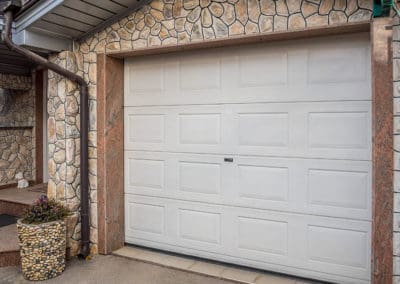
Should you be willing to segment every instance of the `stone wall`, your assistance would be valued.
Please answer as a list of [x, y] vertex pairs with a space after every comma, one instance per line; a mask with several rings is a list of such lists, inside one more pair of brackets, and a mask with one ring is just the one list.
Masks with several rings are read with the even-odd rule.
[[35, 111], [35, 99], [33, 90], [24, 91], [18, 90], [11, 90], [11, 94], [9, 96], [9, 103], [10, 105], [5, 112], [0, 115], [0, 127], [34, 127]]
[[0, 185], [15, 183], [15, 174], [18, 172], [23, 172], [25, 177], [29, 180], [33, 180], [33, 164], [34, 150], [33, 146], [34, 142], [31, 129], [26, 129], [20, 128], [18, 129], [0, 129], [0, 151], [1, 155], [0, 158]]
[[183, 44], [193, 41], [208, 40], [218, 38], [224, 38], [246, 34], [269, 33], [269, 32], [302, 29], [306, 27], [317, 27], [350, 22], [365, 21], [371, 19], [371, 11], [372, 1], [366, 0], [254, 0], [153, 0], [150, 4], [93, 36], [78, 46], [77, 50], [86, 55], [85, 59], [88, 64], [85, 69], [85, 73], [90, 73], [90, 64], [96, 59], [89, 53], [98, 52], [133, 49], [172, 44]]
[[[49, 70], [48, 87], [48, 112], [49, 116], [48, 123], [48, 153], [49, 157], [48, 166], [49, 175], [48, 192], [49, 197], [54, 198], [65, 203], [74, 213], [69, 219], [68, 226], [68, 234], [70, 238], [68, 245], [73, 255], [79, 253], [80, 224], [79, 220], [80, 192], [80, 177], [79, 173], [80, 161], [80, 145], [79, 104], [79, 91], [76, 85], [69, 81], [54, 73]], [[74, 53], [70, 52], [65, 52], [50, 58], [53, 62], [73, 72], [78, 73], [78, 68], [77, 59]]]
[[[89, 155], [91, 218], [91, 248], [93, 253], [97, 253], [97, 168], [96, 75], [96, 54], [110, 51], [140, 49], [149, 47], [182, 44], [198, 41], [226, 38], [244, 35], [268, 33], [279, 31], [291, 31], [311, 27], [321, 27], [334, 24], [345, 24], [351, 22], [367, 21], [371, 19], [372, 1], [367, 0], [173, 0], [154, 0], [149, 4], [82, 42], [74, 44], [74, 52], [63, 52], [53, 57], [53, 61], [83, 76], [89, 84], [90, 110], [90, 127], [89, 136], [90, 142]], [[78, 96], [74, 85], [50, 73], [49, 78], [49, 135], [50, 147], [49, 176], [49, 195], [66, 202], [76, 213], [70, 223], [69, 233], [72, 237], [70, 246], [72, 254], [77, 253], [80, 229], [78, 209], [79, 201], [79, 115], [75, 112]], [[73, 110], [72, 114], [67, 110], [70, 106]]]
[[15, 176], [16, 172], [23, 172], [25, 177], [29, 180], [33, 180], [35, 175], [35, 165], [34, 161], [35, 157], [34, 129], [35, 125], [35, 95], [34, 88], [31, 77], [0, 74], [0, 88], [8, 88], [13, 89], [9, 96], [8, 107], [4, 109], [0, 115], [0, 185], [16, 183]]
[[32, 77], [28, 76], [21, 76], [9, 74], [0, 74], [0, 88], [7, 88], [15, 90], [24, 90], [26, 91], [31, 89], [32, 85]]

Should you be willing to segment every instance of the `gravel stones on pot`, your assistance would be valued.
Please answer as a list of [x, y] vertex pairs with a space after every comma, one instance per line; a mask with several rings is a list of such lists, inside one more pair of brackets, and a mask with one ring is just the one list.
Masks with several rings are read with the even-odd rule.
[[65, 220], [61, 220], [57, 221], [39, 224], [26, 224], [19, 220], [18, 219], [17, 226], [20, 249], [22, 273], [25, 279], [33, 281], [44, 280], [58, 276], [64, 271], [66, 260], [66, 224]]

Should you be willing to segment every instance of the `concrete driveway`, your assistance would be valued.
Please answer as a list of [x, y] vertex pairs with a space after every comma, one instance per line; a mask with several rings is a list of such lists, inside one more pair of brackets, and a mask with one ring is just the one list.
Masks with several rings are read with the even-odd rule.
[[[97, 255], [91, 260], [85, 262], [75, 259], [67, 263], [67, 267], [63, 274], [51, 280], [38, 282], [36, 283], [78, 284], [89, 284], [94, 283], [99, 284], [103, 283], [112, 284], [122, 284], [126, 283], [133, 284], [230, 284], [238, 282], [228, 281], [168, 268], [115, 256], [111, 255], [103, 256]], [[24, 280], [19, 268], [15, 267], [5, 267], [0, 269], [0, 284], [35, 283]]]

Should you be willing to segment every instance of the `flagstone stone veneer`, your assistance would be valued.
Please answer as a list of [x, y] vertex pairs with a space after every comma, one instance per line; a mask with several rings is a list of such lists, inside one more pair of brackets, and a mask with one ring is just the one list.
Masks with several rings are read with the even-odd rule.
[[0, 185], [3, 185], [16, 183], [15, 176], [16, 172], [22, 172], [27, 180], [33, 180], [35, 175], [35, 150], [34, 128], [35, 126], [35, 94], [31, 76], [21, 76], [5, 74], [0, 74], [0, 88], [11, 89], [10, 93], [7, 100], [1, 100], [0, 104], [7, 102], [7, 105], [1, 105], [0, 118]]
[[16, 90], [30, 90], [32, 86], [32, 77], [30, 76], [21, 76], [9, 74], [0, 74], [0, 88], [6, 88]]

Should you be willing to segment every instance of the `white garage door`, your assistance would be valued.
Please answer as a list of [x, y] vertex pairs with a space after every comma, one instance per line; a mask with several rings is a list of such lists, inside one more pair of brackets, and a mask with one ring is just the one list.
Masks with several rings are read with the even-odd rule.
[[125, 63], [125, 189], [126, 242], [130, 243], [296, 275], [345, 283], [368, 283], [370, 279], [371, 223], [371, 103], [369, 35], [352, 35], [290, 42], [247, 46], [127, 59]]

